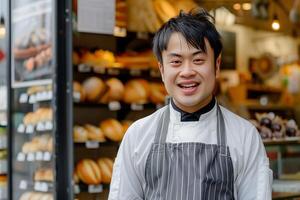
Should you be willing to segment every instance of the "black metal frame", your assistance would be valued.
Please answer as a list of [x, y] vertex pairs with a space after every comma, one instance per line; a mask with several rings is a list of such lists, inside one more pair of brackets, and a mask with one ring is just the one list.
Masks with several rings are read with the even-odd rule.
[[12, 131], [12, 105], [11, 100], [12, 100], [11, 79], [11, 72], [10, 68], [11, 60], [11, 12], [11, 0], [7, 0], [7, 10], [8, 10], [7, 14], [7, 18], [5, 26], [6, 26], [6, 34], [7, 42], [6, 46], [7, 52], [7, 63], [6, 61], [7, 67], [7, 118], [7, 135], [8, 139], [7, 142], [8, 142], [7, 146], [8, 164], [7, 171], [8, 177], [7, 181], [8, 189], [8, 199], [12, 199], [12, 191], [13, 193], [12, 184], [12, 171], [13, 173], [12, 166], [13, 159], [12, 156], [12, 144], [13, 140]]
[[55, 152], [56, 169], [55, 182], [56, 199], [73, 200], [73, 187], [72, 183], [73, 177], [73, 139], [72, 135], [73, 121], [73, 111], [72, 73], [72, 5], [72, 1], [70, 0], [63, 1], [59, 0], [55, 0], [54, 7], [55, 24], [54, 28], [55, 32], [54, 53], [56, 59], [55, 62], [55, 70], [53, 82], [53, 96], [54, 114]]
[[[53, 49], [54, 60], [53, 61], [55, 68], [53, 72], [53, 96], [52, 105], [54, 113], [54, 134], [55, 138], [54, 142], [55, 148], [55, 174], [55, 199], [73, 200], [73, 187], [72, 183], [73, 177], [73, 139], [72, 135], [73, 121], [73, 111], [72, 78], [72, 18], [71, 14], [72, 8], [72, 2], [69, 0], [65, 1], [55, 0], [53, 4], [54, 24], [54, 30], [53, 34], [54, 38]], [[11, 71], [10, 69], [11, 63], [11, 2], [12, 1], [8, 0], [8, 7], [7, 34], [7, 83], [8, 93], [7, 97], [8, 107], [7, 112], [8, 152], [8, 199], [13, 199], [13, 183], [12, 179], [13, 167], [13, 142], [12, 111], [13, 90], [11, 86]]]

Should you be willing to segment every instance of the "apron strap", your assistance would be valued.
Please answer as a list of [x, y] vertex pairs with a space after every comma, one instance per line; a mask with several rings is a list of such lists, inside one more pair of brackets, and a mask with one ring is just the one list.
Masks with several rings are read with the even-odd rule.
[[169, 103], [166, 107], [165, 112], [164, 110], [159, 120], [156, 132], [155, 134], [154, 143], [165, 143], [168, 131], [169, 122], [170, 118], [170, 112]]
[[226, 132], [224, 118], [220, 107], [218, 103], [217, 106], [217, 142], [220, 147], [221, 145], [221, 153], [227, 155], [227, 149]]

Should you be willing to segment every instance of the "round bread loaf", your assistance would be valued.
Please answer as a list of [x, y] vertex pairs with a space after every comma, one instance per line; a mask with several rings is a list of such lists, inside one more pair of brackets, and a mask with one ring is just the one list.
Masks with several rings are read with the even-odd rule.
[[148, 82], [146, 80], [142, 79], [135, 79], [128, 81], [125, 85], [124, 102], [129, 103], [141, 103], [139, 104], [147, 103], [150, 91], [150, 87]]
[[84, 81], [82, 85], [84, 90], [86, 94], [86, 100], [91, 102], [95, 102], [99, 101], [100, 97], [104, 94], [106, 90], [106, 86], [105, 84], [100, 78], [96, 77], [90, 77]]
[[76, 170], [80, 180], [85, 183], [88, 184], [96, 185], [101, 183], [101, 172], [96, 162], [90, 159], [84, 159], [80, 161], [79, 161], [76, 167]]
[[123, 129], [122, 124], [118, 121], [114, 119], [108, 119], [106, 120], [105, 120], [100, 123], [100, 127], [104, 134], [106, 138], [107, 138], [113, 141], [118, 142], [122, 140], [123, 136]]
[[103, 132], [100, 128], [90, 124], [87, 124], [83, 127], [87, 130], [88, 134], [88, 140], [96, 141], [101, 142], [102, 142], [106, 141], [105, 136]]
[[73, 132], [74, 142], [86, 142], [88, 139], [88, 131], [83, 127], [75, 125], [73, 129]]

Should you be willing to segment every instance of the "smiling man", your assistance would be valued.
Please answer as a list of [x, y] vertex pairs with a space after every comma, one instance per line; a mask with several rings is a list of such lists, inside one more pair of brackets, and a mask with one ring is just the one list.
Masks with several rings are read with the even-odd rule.
[[113, 176], [108, 200], [230, 200], [234, 199], [243, 200], [271, 200], [271, 190], [272, 172], [269, 168], [269, 164], [262, 141], [255, 127], [248, 122], [219, 105], [213, 94], [214, 89], [220, 70], [222, 44], [220, 36], [212, 22], [212, 18], [205, 10], [196, 10], [189, 13], [181, 13], [164, 24], [156, 34], [153, 41], [153, 50], [157, 58], [162, 78], [171, 100], [169, 104], [151, 115], [137, 121], [129, 128], [122, 142], [115, 162]]

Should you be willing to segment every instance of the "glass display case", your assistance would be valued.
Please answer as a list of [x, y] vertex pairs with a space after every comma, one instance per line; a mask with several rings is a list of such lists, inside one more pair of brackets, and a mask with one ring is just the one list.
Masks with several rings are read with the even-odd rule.
[[67, 125], [71, 112], [66, 105], [68, 100], [68, 95], [71, 96], [67, 74], [68, 66], [68, 59], [71, 59], [68, 48], [71, 43], [65, 38], [71, 28], [68, 20], [68, 2], [62, 2], [51, 0], [13, 0], [9, 2], [10, 18], [9, 23], [10, 33], [9, 42], [10, 46], [9, 63], [9, 95], [8, 99], [9, 117], [8, 129], [10, 134], [9, 141], [9, 199], [15, 200], [22, 199], [72, 199], [72, 179], [68, 172], [73, 170], [72, 162], [68, 162], [68, 155], [72, 155], [72, 141], [68, 141], [67, 137], [71, 134], [71, 127]]

